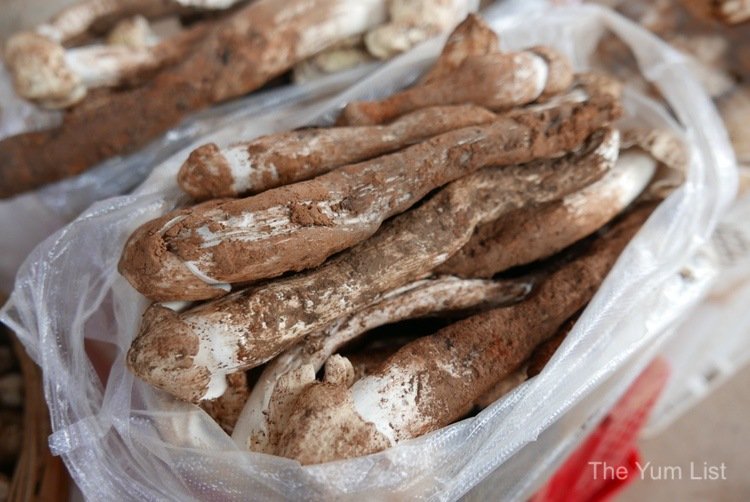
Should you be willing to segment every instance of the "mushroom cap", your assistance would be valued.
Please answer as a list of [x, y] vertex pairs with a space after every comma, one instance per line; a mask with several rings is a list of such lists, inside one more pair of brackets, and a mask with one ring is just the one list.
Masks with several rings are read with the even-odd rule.
[[44, 106], [50, 108], [62, 108], [79, 102], [86, 95], [86, 89], [78, 77], [71, 71], [66, 62], [64, 48], [59, 44], [42, 35], [32, 32], [22, 32], [12, 37], [7, 43], [5, 49], [5, 55], [9, 70], [13, 76], [14, 86], [18, 94], [27, 99], [37, 101]]

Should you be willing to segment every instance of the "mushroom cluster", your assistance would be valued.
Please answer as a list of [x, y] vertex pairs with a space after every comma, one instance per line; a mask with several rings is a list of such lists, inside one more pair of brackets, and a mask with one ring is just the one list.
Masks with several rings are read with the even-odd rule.
[[378, 101], [349, 102], [333, 126], [288, 131], [238, 142], [224, 148], [209, 143], [191, 152], [178, 174], [179, 185], [197, 201], [137, 227], [125, 245], [118, 269], [131, 285], [152, 301], [127, 355], [127, 365], [138, 377], [175, 397], [201, 406], [244, 448], [316, 463], [375, 452], [457, 421], [540, 371], [591, 298], [621, 252], [666, 193], [679, 184], [687, 159], [682, 143], [666, 131], [621, 128], [621, 85], [607, 74], [575, 73], [565, 56], [547, 46], [501, 53], [495, 34], [478, 16], [471, 15], [453, 31], [435, 65], [414, 85]]

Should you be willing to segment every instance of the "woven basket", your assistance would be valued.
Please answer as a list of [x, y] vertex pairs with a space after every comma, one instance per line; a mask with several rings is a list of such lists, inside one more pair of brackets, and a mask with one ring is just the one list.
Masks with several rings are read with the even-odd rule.
[[[42, 386], [41, 372], [37, 365], [30, 359], [24, 348], [12, 332], [0, 324], [0, 329], [4, 330], [11, 341], [23, 379], [24, 389], [23, 418], [23, 431], [20, 453], [16, 462], [9, 488], [7, 501], [37, 501], [68, 500], [70, 478], [61, 459], [50, 454], [48, 447], [48, 438], [51, 432], [49, 416]], [[0, 304], [5, 301], [2, 297]]]

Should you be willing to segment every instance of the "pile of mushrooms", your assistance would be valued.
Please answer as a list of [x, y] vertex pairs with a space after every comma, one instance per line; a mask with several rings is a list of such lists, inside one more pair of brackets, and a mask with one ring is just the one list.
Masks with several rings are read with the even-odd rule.
[[457, 421], [542, 370], [625, 247], [665, 194], [677, 185], [687, 159], [681, 142], [664, 130], [621, 129], [616, 122], [622, 114], [619, 82], [603, 74], [575, 73], [564, 55], [546, 46], [501, 53], [495, 33], [473, 14], [456, 28], [434, 66], [414, 85], [378, 101], [349, 102], [334, 126], [288, 131], [220, 146], [208, 143], [192, 151], [179, 172], [178, 183], [196, 201], [137, 227], [125, 245], [118, 269], [134, 288], [153, 301], [127, 354], [128, 367], [140, 378], [176, 398], [201, 405], [244, 448], [315, 463], [375, 452]]

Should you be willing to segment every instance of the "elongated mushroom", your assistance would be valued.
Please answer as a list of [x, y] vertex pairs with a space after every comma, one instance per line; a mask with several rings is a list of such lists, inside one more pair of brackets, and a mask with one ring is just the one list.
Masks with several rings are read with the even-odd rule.
[[500, 219], [479, 226], [471, 240], [454, 256], [437, 268], [437, 272], [465, 277], [488, 277], [514, 266], [522, 265], [548, 257], [579, 240], [595, 232], [631, 204], [644, 190], [652, 178], [656, 168], [656, 160], [648, 154], [639, 150], [622, 151], [614, 168], [598, 181], [557, 201], [535, 208], [519, 210]]
[[244, 406], [232, 438], [241, 446], [256, 451], [271, 452], [267, 448], [273, 441], [270, 435], [281, 433], [281, 428], [270, 421], [271, 416], [268, 411], [274, 398], [274, 390], [281, 376], [309, 364], [313, 370], [305, 372], [314, 379], [315, 373], [344, 345], [369, 330], [394, 322], [444, 312], [480, 307], [490, 307], [519, 301], [530, 291], [532, 283], [528, 280], [500, 281], [469, 280], [452, 277], [443, 277], [417, 281], [384, 294], [380, 300], [353, 314], [337, 321], [321, 333], [307, 337], [304, 341], [280, 354], [267, 364]]
[[722, 97], [718, 102], [718, 107], [730, 137], [737, 159], [741, 162], [746, 164], [750, 163], [750, 133], [747, 119], [750, 115], [750, 86], [746, 85], [738, 88], [726, 96]]
[[555, 94], [568, 89], [573, 82], [573, 69], [562, 57], [550, 48], [540, 49], [533, 48], [525, 51], [512, 53], [492, 53], [485, 55], [474, 55], [466, 57], [454, 73], [421, 83], [379, 101], [365, 101], [349, 103], [342, 112], [338, 123], [348, 125], [369, 125], [386, 123], [402, 115], [423, 107], [451, 104], [473, 104], [500, 111], [535, 101], [543, 95]]
[[400, 349], [377, 373], [358, 380], [350, 387], [327, 383], [310, 383], [298, 392], [275, 453], [308, 464], [318, 463], [372, 453], [447, 425], [465, 415], [474, 405], [478, 398], [521, 366], [537, 345], [555, 334], [563, 323], [590, 300], [624, 248], [650, 212], [637, 211], [629, 215], [604, 235], [596, 239], [587, 251], [554, 271], [527, 300], [509, 307], [493, 309], [450, 325], [433, 335], [420, 338]]
[[139, 227], [125, 245], [118, 269], [135, 288], [150, 298], [159, 301], [206, 299], [226, 294], [230, 284], [257, 280], [317, 266], [330, 256], [371, 236], [385, 220], [407, 209], [432, 190], [486, 166], [508, 165], [562, 154], [580, 145], [595, 128], [614, 119], [619, 114], [619, 103], [613, 99], [591, 99], [584, 102], [565, 103], [540, 111], [528, 110], [499, 117], [491, 123], [448, 132], [400, 151], [357, 164], [342, 167], [311, 180], [277, 188], [245, 199], [213, 201], [169, 213]]
[[[117, 85], [134, 75], [150, 71], [184, 56], [195, 41], [205, 35], [206, 29], [190, 28], [183, 33], [159, 43], [147, 44], [142, 40], [138, 44], [112, 45], [97, 44], [78, 47], [66, 48], [64, 44], [88, 36], [88, 31], [101, 22], [110, 23], [137, 15], [139, 20], [132, 25], [141, 31], [145, 29], [146, 19], [184, 12], [191, 1], [178, 2], [169, 0], [88, 0], [68, 7], [48, 22], [10, 37], [5, 48], [5, 58], [19, 95], [49, 108], [65, 108], [82, 101], [88, 88]], [[125, 25], [114, 25], [122, 33]], [[115, 34], [114, 41], [122, 37]]]
[[136, 150], [177, 124], [190, 113], [253, 91], [299, 62], [342, 39], [366, 30], [384, 19], [384, 0], [288, 0], [284, 2], [273, 0], [257, 0], [216, 22], [210, 32], [179, 63], [163, 69], [143, 85], [110, 94], [98, 100], [87, 100], [67, 112], [61, 127], [17, 135], [0, 141], [0, 197], [7, 197], [80, 172], [107, 158]]
[[356, 35], [341, 41], [313, 56], [295, 65], [292, 71], [292, 78], [295, 83], [303, 83], [318, 79], [326, 75], [338, 72], [376, 61], [364, 48], [361, 35]]
[[313, 128], [267, 135], [248, 142], [237, 143], [221, 150], [212, 142], [193, 151], [180, 169], [178, 180], [182, 189], [197, 200], [236, 196], [246, 193], [258, 193], [268, 189], [309, 179], [341, 166], [370, 159], [405, 147], [451, 130], [491, 122], [497, 118], [495, 114], [475, 105], [432, 107], [415, 111], [386, 126], [340, 127]]
[[[200, 23], [156, 44], [135, 48], [119, 44], [96, 44], [66, 50], [64, 57], [65, 71], [70, 72], [73, 79], [79, 83], [84, 92], [58, 100], [58, 92], [52, 88], [46, 96], [34, 96], [41, 104], [50, 108], [67, 107], [79, 101], [85, 94], [85, 89], [100, 87], [111, 87], [138, 81], [144, 75], [155, 72], [161, 67], [175, 62], [184, 57], [192, 47], [208, 33], [209, 23]], [[20, 93], [30, 99], [33, 97]]]
[[440, 55], [432, 67], [422, 77], [419, 82], [426, 83], [435, 80], [439, 80], [455, 71], [467, 57], [486, 55], [499, 52], [499, 39], [496, 33], [477, 14], [469, 14], [465, 20], [461, 22], [449, 36]]
[[154, 304], [146, 311], [139, 334], [133, 341], [127, 357], [128, 367], [142, 379], [184, 400], [197, 401], [221, 396], [226, 386], [225, 375], [262, 364], [308, 335], [324, 329], [336, 320], [367, 306], [387, 291], [424, 277], [468, 242], [476, 226], [525, 205], [555, 200], [598, 179], [612, 166], [618, 153], [619, 137], [616, 130], [601, 130], [591, 138], [585, 149], [561, 158], [519, 166], [486, 169], [455, 181], [421, 205], [391, 220], [377, 233], [357, 246], [315, 269], [244, 290], [180, 313]]

